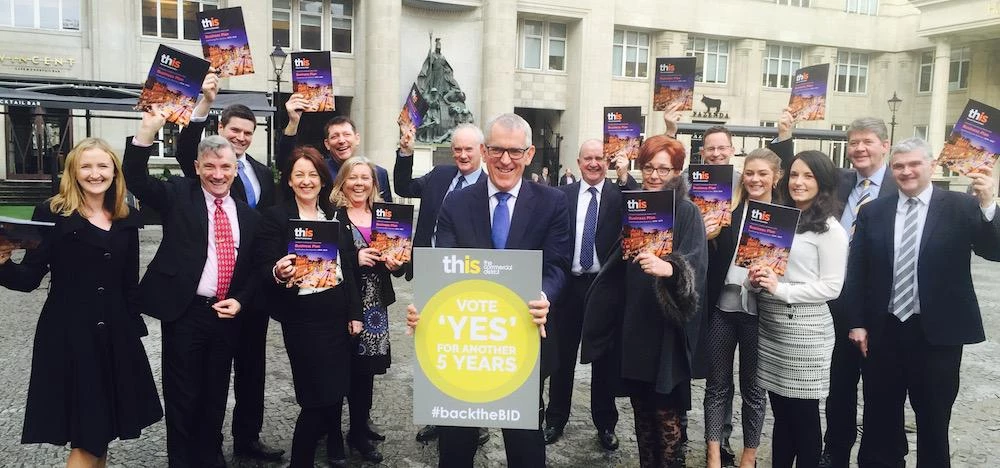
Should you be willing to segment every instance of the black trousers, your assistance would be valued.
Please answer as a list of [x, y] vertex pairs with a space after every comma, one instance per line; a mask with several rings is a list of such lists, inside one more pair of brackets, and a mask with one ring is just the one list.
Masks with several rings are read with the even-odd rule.
[[234, 444], [248, 444], [258, 439], [262, 429], [263, 421], [266, 350], [266, 339], [269, 317], [266, 310], [249, 304], [243, 313], [240, 334], [234, 358], [234, 383], [235, 405], [232, 418], [232, 433]]
[[[545, 414], [546, 426], [564, 427], [569, 419], [571, 408], [575, 369], [581, 337], [585, 296], [597, 274], [584, 274], [569, 277], [568, 287], [552, 314], [557, 348], [557, 367], [549, 378], [549, 399]], [[619, 417], [615, 402], [613, 391], [609, 383], [615, 380], [612, 375], [614, 368], [609, 368], [607, 361], [599, 360], [592, 364], [591, 395], [590, 402], [591, 414], [595, 427], [599, 430], [614, 430]]]
[[[438, 450], [439, 454], [439, 468], [472, 468], [478, 445], [479, 427], [469, 427], [439, 426]], [[507, 467], [544, 468], [546, 458], [544, 436], [541, 428], [532, 430], [520, 429], [502, 429], [507, 460]], [[540, 428], [543, 420], [544, 410], [539, 394], [539, 406], [538, 415]]]
[[239, 318], [220, 319], [210, 305], [214, 300], [196, 297], [183, 315], [175, 321], [162, 323], [162, 381], [167, 431], [167, 447], [170, 468], [212, 466], [221, 450], [223, 425], [226, 408], [233, 351], [240, 332]]
[[834, 468], [847, 468], [851, 451], [857, 439], [857, 424], [858, 386], [861, 376], [862, 357], [857, 347], [848, 339], [849, 327], [841, 320], [843, 303], [839, 300], [829, 302], [834, 319], [835, 335], [835, 345], [832, 356], [829, 394], [826, 400], [825, 414], [826, 418], [826, 431], [824, 437], [825, 450], [833, 457]]
[[359, 370], [352, 366], [351, 371], [350, 387], [348, 395], [350, 430], [351, 432], [362, 431], [358, 434], [364, 435], [367, 427], [373, 402], [373, 385], [375, 375], [363, 369]]
[[913, 315], [904, 324], [891, 316], [886, 318], [885, 329], [876, 336], [869, 336], [869, 354], [864, 370], [864, 396], [865, 402], [864, 429], [859, 456], [859, 465], [864, 468], [873, 467], [905, 467], [904, 458], [908, 450], [904, 430], [904, 404], [908, 394], [916, 418], [917, 428], [917, 468], [946, 468], [951, 466], [948, 432], [952, 408], [958, 392], [963, 345], [940, 346], [928, 343], [920, 323], [920, 315]]
[[304, 467], [313, 468], [315, 460], [315, 453], [318, 441], [324, 434], [331, 434], [327, 441], [328, 458], [335, 459], [345, 459], [343, 439], [341, 431], [342, 404], [311, 408], [301, 408], [296, 423], [293, 436], [290, 463], [289, 468]]
[[798, 468], [814, 468], [818, 466], [822, 449], [822, 440], [818, 405], [820, 400], [790, 398], [784, 397], [772, 392], [768, 392], [770, 398], [774, 420], [772, 436], [772, 468], [790, 468], [794, 465]]

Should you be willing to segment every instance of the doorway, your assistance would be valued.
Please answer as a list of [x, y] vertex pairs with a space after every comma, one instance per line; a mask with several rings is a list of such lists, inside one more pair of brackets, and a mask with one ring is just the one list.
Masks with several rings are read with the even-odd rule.
[[46, 180], [61, 172], [65, 157], [71, 149], [73, 140], [69, 109], [12, 107], [8, 107], [6, 122], [7, 146], [7, 178], [15, 180]]

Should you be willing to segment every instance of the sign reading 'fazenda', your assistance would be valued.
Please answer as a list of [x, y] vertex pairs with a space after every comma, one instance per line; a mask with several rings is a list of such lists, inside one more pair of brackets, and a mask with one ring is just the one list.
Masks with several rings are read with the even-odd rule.
[[539, 331], [528, 310], [527, 302], [538, 298], [541, 287], [542, 253], [537, 251], [414, 248], [414, 265], [420, 265], [421, 274], [415, 277], [414, 301], [422, 317], [415, 331], [416, 362], [413, 387], [414, 423], [451, 426], [538, 429], [539, 360], [540, 346]]

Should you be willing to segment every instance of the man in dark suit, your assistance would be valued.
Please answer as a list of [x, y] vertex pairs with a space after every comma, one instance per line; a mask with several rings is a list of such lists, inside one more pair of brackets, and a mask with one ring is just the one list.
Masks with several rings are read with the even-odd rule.
[[[245, 305], [241, 319], [241, 329], [234, 359], [234, 390], [236, 403], [233, 411], [232, 422], [233, 450], [236, 455], [271, 461], [280, 460], [285, 450], [273, 448], [262, 442], [259, 437], [263, 424], [266, 351], [266, 339], [269, 315], [263, 304], [256, 301]], [[237, 157], [237, 176], [233, 181], [231, 196], [246, 203], [260, 212], [275, 204], [276, 194], [272, 172], [268, 166], [251, 157], [246, 151], [252, 143], [256, 124], [255, 114], [243, 104], [233, 104], [222, 111], [217, 133], [231, 143]], [[202, 95], [194, 109], [190, 124], [179, 134], [176, 158], [185, 176], [196, 177], [196, 162], [197, 148], [207, 123], [207, 116], [219, 89], [217, 75], [209, 74], [203, 83]]]
[[230, 196], [230, 189], [237, 174], [236, 157], [231, 144], [220, 136], [210, 136], [199, 143], [196, 165], [197, 177], [171, 177], [164, 182], [148, 174], [148, 157], [157, 133], [165, 122], [166, 112], [156, 107], [144, 115], [139, 131], [127, 144], [123, 170], [128, 186], [141, 202], [160, 213], [164, 229], [163, 239], [140, 284], [144, 313], [162, 320], [162, 371], [169, 465], [173, 467], [226, 466], [221, 447], [232, 358], [240, 332], [242, 304], [250, 304], [257, 281], [253, 274], [252, 244], [258, 227], [259, 214], [245, 203]]
[[[621, 232], [622, 212], [621, 192], [617, 184], [606, 179], [608, 161], [603, 154], [603, 142], [592, 138], [581, 145], [577, 159], [582, 181], [558, 187], [567, 196], [568, 220], [574, 247], [570, 273], [562, 293], [553, 306], [554, 312], [550, 327], [557, 346], [557, 366], [549, 381], [549, 400], [546, 408], [544, 436], [546, 444], [554, 443], [561, 437], [570, 414], [575, 366], [580, 342], [584, 311], [584, 298], [602, 264], [607, 261]], [[607, 450], [617, 450], [619, 443], [614, 431], [618, 418], [613, 389], [606, 384], [611, 381], [606, 372], [614, 370], [601, 361], [593, 363], [591, 383], [591, 413], [600, 444]]]
[[[483, 133], [479, 128], [471, 124], [461, 124], [453, 130], [451, 146], [455, 165], [439, 165], [419, 178], [413, 178], [413, 134], [408, 133], [401, 136], [399, 149], [394, 168], [394, 181], [396, 194], [402, 197], [421, 199], [420, 208], [413, 242], [415, 247], [430, 247], [434, 245], [434, 234], [439, 210], [444, 199], [449, 193], [477, 183], [484, 174], [481, 168], [482, 155], [485, 150]], [[437, 427], [433, 425], [426, 425], [417, 432], [416, 439], [421, 442], [427, 442], [437, 437]], [[489, 440], [489, 432], [482, 428], [480, 432], [480, 445]], [[412, 279], [413, 274], [413, 262], [407, 265], [406, 280]]]
[[[335, 116], [326, 122], [324, 126], [324, 138], [322, 146], [315, 146], [323, 155], [331, 172], [331, 176], [336, 179], [340, 166], [349, 158], [356, 155], [356, 150], [361, 141], [361, 136], [352, 120], [346, 116]], [[291, 95], [285, 106], [289, 120], [278, 141], [276, 164], [279, 170], [283, 170], [285, 164], [294, 148], [298, 143], [297, 138], [298, 128], [302, 114], [306, 106], [306, 100], [302, 95], [297, 93]], [[376, 179], [382, 199], [387, 202], [393, 201], [389, 183], [388, 170], [376, 164]]]
[[[523, 176], [525, 167], [531, 163], [535, 150], [531, 142], [531, 130], [529, 124], [516, 114], [501, 114], [488, 125], [486, 141], [488, 173], [487, 180], [453, 193], [445, 199], [439, 215], [435, 246], [451, 248], [479, 248], [541, 250], [543, 254], [542, 299], [529, 301], [528, 306], [545, 338], [544, 326], [549, 307], [548, 298], [558, 298], [563, 287], [571, 256], [566, 197], [561, 191], [538, 184], [524, 183]], [[542, 430], [525, 430], [503, 429], [508, 466], [535, 468], [545, 467], [545, 445]], [[472, 467], [476, 450], [477, 428], [455, 427], [440, 427], [439, 446], [439, 467]], [[548, 349], [550, 342], [542, 339], [541, 371], [543, 380], [553, 367], [554, 349]], [[415, 307], [410, 304], [407, 319], [409, 326], [415, 327], [420, 319]], [[539, 423], [543, 415], [539, 408]]]
[[969, 175], [976, 196], [934, 188], [930, 181], [935, 166], [929, 145], [917, 137], [895, 144], [890, 157], [891, 172], [898, 186], [898, 194], [873, 201], [859, 213], [849, 255], [848, 271], [842, 300], [846, 302], [850, 330], [849, 337], [866, 359], [864, 367], [864, 430], [858, 462], [861, 467], [904, 467], [907, 448], [904, 430], [904, 402], [908, 396], [917, 420], [917, 467], [951, 467], [948, 434], [951, 411], [958, 392], [963, 345], [982, 342], [985, 337], [970, 268], [972, 253], [993, 261], [1000, 261], [1000, 230], [991, 171]]
[[576, 178], [569, 168], [567, 168], [564, 173], [560, 178], [559, 183], [560, 186], [568, 185], [577, 182]]
[[[862, 362], [860, 353], [848, 338], [849, 327], [845, 318], [844, 302], [839, 299], [830, 302], [836, 334], [835, 344], [831, 365], [831, 378], [829, 395], [826, 400], [826, 431], [820, 468], [848, 468], [851, 451], [857, 437], [857, 389], [861, 374]], [[854, 222], [861, 207], [878, 198], [895, 195], [897, 191], [896, 183], [886, 167], [885, 156], [889, 149], [888, 130], [883, 120], [876, 118], [858, 118], [850, 124], [847, 130], [848, 147], [847, 153], [853, 167], [849, 169], [840, 169], [840, 183], [838, 189], [838, 199], [844, 206], [839, 219], [848, 234], [852, 236]], [[779, 123], [779, 135], [777, 141], [769, 146], [780, 156], [786, 173], [793, 158], [792, 135], [793, 119], [791, 113], [786, 108]]]

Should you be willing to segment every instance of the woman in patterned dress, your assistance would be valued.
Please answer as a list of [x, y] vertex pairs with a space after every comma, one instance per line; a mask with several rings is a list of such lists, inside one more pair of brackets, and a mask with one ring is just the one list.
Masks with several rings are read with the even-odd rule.
[[335, 180], [332, 198], [338, 208], [337, 219], [348, 224], [353, 237], [353, 243], [343, 242], [342, 249], [355, 248], [359, 268], [355, 268], [355, 279], [360, 293], [363, 316], [363, 326], [356, 338], [356, 348], [352, 354], [350, 390], [348, 396], [350, 415], [350, 430], [347, 437], [348, 446], [359, 451], [366, 461], [379, 462], [383, 457], [372, 444], [371, 440], [385, 440], [383, 436], [372, 430], [368, 424], [372, 401], [374, 376], [385, 373], [391, 363], [387, 308], [396, 301], [390, 275], [400, 276], [404, 273], [399, 262], [390, 256], [382, 257], [377, 250], [369, 247], [373, 220], [372, 206], [374, 202], [381, 201], [375, 173], [375, 165], [365, 158], [358, 156], [349, 159], [342, 165]]

